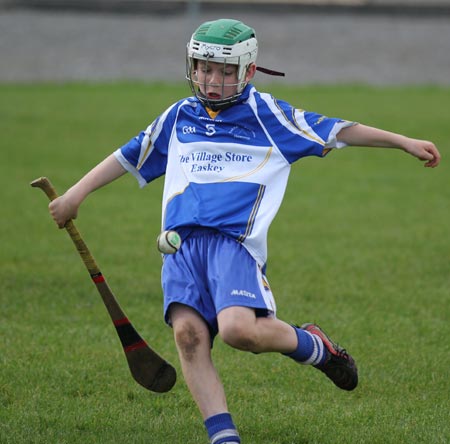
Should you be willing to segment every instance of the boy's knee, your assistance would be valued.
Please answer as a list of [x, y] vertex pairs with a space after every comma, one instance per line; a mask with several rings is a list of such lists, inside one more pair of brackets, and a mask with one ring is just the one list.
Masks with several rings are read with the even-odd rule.
[[256, 352], [258, 344], [256, 331], [252, 325], [245, 325], [237, 323], [228, 323], [221, 327], [219, 331], [220, 336], [224, 342], [232, 347], [243, 351], [247, 351]]
[[204, 334], [203, 329], [190, 320], [178, 322], [174, 327], [174, 336], [177, 347], [180, 353], [185, 359], [189, 361], [193, 360], [201, 343], [203, 339]]

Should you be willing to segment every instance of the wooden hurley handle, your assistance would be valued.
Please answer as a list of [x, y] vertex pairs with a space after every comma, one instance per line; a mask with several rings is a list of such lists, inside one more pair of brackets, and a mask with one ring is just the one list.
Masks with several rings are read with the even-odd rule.
[[[94, 280], [96, 276], [101, 275], [101, 273], [93, 257], [72, 220], [68, 220], [64, 227], [69, 234], [89, 273]], [[53, 185], [47, 177], [41, 177], [29, 183], [31, 186], [42, 189], [51, 201], [55, 200], [58, 196], [58, 195]]]

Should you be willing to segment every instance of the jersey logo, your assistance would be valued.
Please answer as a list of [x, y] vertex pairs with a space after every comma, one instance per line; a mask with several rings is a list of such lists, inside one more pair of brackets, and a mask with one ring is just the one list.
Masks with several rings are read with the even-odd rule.
[[256, 138], [256, 134], [255, 133], [252, 129], [244, 127], [245, 126], [234, 126], [229, 132], [233, 137], [238, 139], [245, 140], [250, 140]]
[[192, 134], [196, 133], [196, 128], [192, 126], [183, 126], [182, 130], [183, 134]]

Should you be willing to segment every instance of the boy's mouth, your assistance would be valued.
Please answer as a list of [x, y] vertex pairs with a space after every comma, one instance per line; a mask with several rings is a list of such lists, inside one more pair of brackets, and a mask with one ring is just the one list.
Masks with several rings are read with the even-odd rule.
[[221, 98], [221, 95], [217, 93], [212, 92], [208, 92], [210, 93], [207, 93], [207, 98], [209, 99], [216, 100]]

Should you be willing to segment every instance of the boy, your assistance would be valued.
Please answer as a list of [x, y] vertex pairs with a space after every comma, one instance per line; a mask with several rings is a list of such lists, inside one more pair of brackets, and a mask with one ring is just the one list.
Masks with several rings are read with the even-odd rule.
[[426, 167], [436, 167], [440, 161], [439, 151], [431, 142], [413, 139], [378, 129], [295, 109], [289, 104], [257, 91], [249, 82], [256, 73], [257, 42], [253, 29], [237, 20], [223, 19], [202, 24], [195, 32], [187, 46], [186, 76], [194, 96], [179, 101], [164, 112], [145, 130], [99, 164], [63, 195], [50, 204], [50, 212], [60, 228], [67, 220], [76, 217], [79, 206], [89, 193], [128, 172], [134, 175], [142, 187], [165, 173], [162, 228], [178, 230], [184, 241], [179, 252], [164, 257], [162, 275], [165, 320], [172, 327], [184, 377], [203, 418], [212, 444], [241, 443], [240, 438], [227, 407], [225, 393], [211, 359], [211, 346], [217, 333], [224, 342], [235, 348], [256, 353], [279, 352], [302, 364], [312, 365], [321, 371], [341, 389], [354, 390], [358, 382], [357, 367], [352, 357], [334, 342], [316, 325], [307, 323], [299, 327], [277, 320], [275, 303], [264, 273], [267, 252], [266, 241], [268, 229], [281, 203], [292, 162], [309, 155], [323, 157], [332, 149], [352, 145], [399, 148], [424, 161]]

